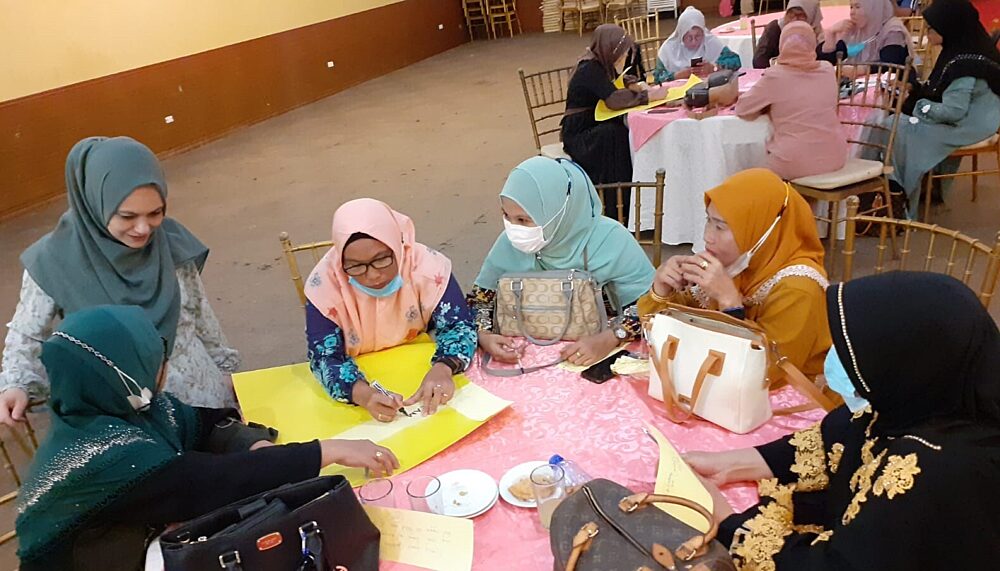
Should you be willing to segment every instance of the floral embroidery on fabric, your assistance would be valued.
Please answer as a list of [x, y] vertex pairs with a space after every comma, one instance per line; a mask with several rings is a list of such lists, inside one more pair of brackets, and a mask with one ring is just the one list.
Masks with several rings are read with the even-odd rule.
[[842, 458], [845, 447], [842, 443], [834, 443], [831, 448], [831, 450], [828, 454], [828, 463], [830, 474], [836, 474], [837, 471]]
[[350, 394], [356, 381], [363, 378], [363, 375], [353, 360], [348, 360], [336, 366], [331, 359], [342, 355], [341, 338], [340, 333], [333, 333], [325, 336], [317, 342], [310, 344], [308, 352], [308, 358], [313, 375], [319, 380], [329, 394], [335, 399], [342, 402], [350, 402]]
[[922, 471], [917, 465], [918, 458], [916, 453], [910, 453], [904, 457], [896, 455], [890, 455], [882, 474], [876, 481], [873, 488], [874, 494], [881, 497], [884, 493], [891, 501], [896, 495], [901, 495], [912, 488], [914, 484], [914, 476]]
[[445, 281], [445, 276], [438, 274], [433, 278], [436, 286], [441, 286]]
[[316, 272], [309, 276], [308, 285], [311, 287], [319, 287], [322, 283], [322, 279], [319, 273]]
[[795, 433], [789, 441], [795, 448], [795, 461], [789, 470], [798, 475], [798, 481], [797, 490], [806, 492], [826, 489], [829, 484], [829, 478], [826, 472], [825, 454], [820, 425], [818, 423], [809, 428]]
[[851, 477], [850, 488], [855, 494], [842, 517], [842, 524], [847, 525], [856, 518], [860, 511], [861, 504], [866, 502], [873, 485], [872, 481], [874, 476], [885, 457], [885, 449], [876, 456], [873, 455], [872, 450], [878, 439], [874, 438], [865, 441], [861, 451], [862, 464]]
[[788, 277], [805, 277], [817, 282], [824, 290], [829, 286], [829, 281], [818, 270], [806, 265], [793, 265], [781, 269], [759, 287], [749, 296], [744, 299], [747, 306], [760, 305], [764, 303], [775, 286], [782, 280]]
[[444, 357], [456, 357], [463, 363], [464, 367], [468, 367], [476, 350], [478, 338], [476, 329], [472, 322], [468, 320], [468, 309], [457, 304], [442, 301], [431, 317], [431, 323], [436, 333], [437, 349], [433, 360], [436, 361]]
[[814, 546], [821, 542], [828, 542], [834, 533], [833, 530], [827, 530], [818, 534], [816, 538], [810, 543], [810, 546]]
[[419, 314], [416, 307], [410, 307], [406, 314], [407, 321], [415, 321], [419, 316]]
[[776, 571], [776, 565], [773, 558], [784, 547], [785, 537], [793, 533], [792, 487], [778, 484], [776, 478], [758, 482], [759, 493], [763, 497], [772, 497], [774, 501], [760, 508], [760, 513], [744, 523], [742, 527], [736, 531], [730, 552], [735, 557], [734, 562], [740, 571]]
[[493, 327], [493, 316], [495, 305], [496, 291], [473, 286], [472, 290], [466, 295], [466, 300], [473, 312], [476, 328], [480, 331], [492, 331]]

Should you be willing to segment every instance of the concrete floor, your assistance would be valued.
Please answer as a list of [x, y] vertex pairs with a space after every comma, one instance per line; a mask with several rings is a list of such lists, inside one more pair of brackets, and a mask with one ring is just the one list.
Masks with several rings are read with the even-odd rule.
[[[244, 370], [299, 362], [305, 358], [302, 315], [276, 238], [286, 230], [296, 242], [328, 239], [331, 214], [343, 201], [364, 196], [378, 197], [415, 219], [418, 239], [450, 255], [462, 286], [470, 286], [485, 254], [502, 227], [496, 196], [509, 170], [535, 152], [516, 69], [543, 70], [572, 64], [590, 40], [567, 34], [526, 35], [515, 39], [469, 44], [164, 161], [170, 188], [170, 214], [183, 222], [213, 249], [203, 276], [215, 309], [232, 344], [242, 351]], [[22, 269], [17, 257], [23, 249], [52, 228], [66, 204], [61, 201], [0, 224], [0, 316], [11, 315], [17, 302]], [[950, 201], [950, 211], [941, 213], [935, 221], [991, 243], [1000, 226], [1000, 185], [995, 177], [981, 182], [979, 203], [968, 202], [968, 180], [958, 183]], [[11, 546], [0, 547], [0, 568], [14, 568]], [[0, 521], [11, 521], [1, 512]]]

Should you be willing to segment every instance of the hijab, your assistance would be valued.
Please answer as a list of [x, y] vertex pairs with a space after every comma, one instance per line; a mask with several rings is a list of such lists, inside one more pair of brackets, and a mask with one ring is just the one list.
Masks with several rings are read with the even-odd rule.
[[869, 401], [878, 418], [875, 427], [883, 434], [895, 436], [923, 426], [958, 422], [1000, 428], [1000, 334], [995, 323], [973, 291], [956, 279], [945, 275], [920, 272], [890, 272], [831, 286], [827, 291], [828, 311], [834, 347], [859, 395]]
[[593, 183], [576, 163], [537, 156], [524, 161], [512, 170], [500, 194], [521, 206], [537, 225], [542, 225], [561, 215], [561, 221], [557, 220], [549, 226], [553, 232], [544, 248], [534, 255], [524, 253], [514, 248], [505, 233], [501, 233], [488, 254], [475, 283], [480, 288], [495, 290], [499, 279], [503, 274], [548, 270], [587, 269], [601, 286], [611, 285], [622, 307], [632, 304], [650, 288], [655, 271], [647, 256], [629, 232], [617, 221], [602, 216], [602, 205]]
[[[390, 208], [387, 204], [370, 197], [345, 202], [334, 214], [332, 226], [333, 246], [312, 271], [305, 287], [305, 295], [315, 307], [343, 330], [348, 355], [355, 356], [396, 346], [411, 340], [426, 329], [431, 316], [447, 289], [451, 276], [452, 263], [447, 257], [415, 241], [415, 226], [410, 218]], [[384, 244], [393, 252], [403, 284], [397, 292], [385, 298], [377, 298], [360, 291], [349, 283], [350, 278], [343, 269], [343, 251], [352, 235], [364, 234]]]
[[623, 27], [615, 24], [603, 24], [594, 29], [591, 44], [578, 61], [578, 65], [591, 60], [597, 61], [604, 69], [609, 79], [615, 79], [618, 73], [614, 66], [620, 58], [634, 48], [634, 42]]
[[167, 205], [167, 186], [158, 160], [146, 146], [128, 137], [91, 137], [79, 141], [69, 153], [66, 164], [66, 183], [69, 207], [53, 230], [23, 252], [21, 260], [30, 276], [66, 314], [97, 305], [107, 304], [138, 305], [144, 310], [168, 343], [168, 350], [172, 351], [180, 309], [180, 289], [175, 273], [178, 266], [193, 261], [200, 271], [207, 259], [208, 249], [185, 227], [171, 218], [164, 218], [162, 225], [153, 232], [147, 244], [140, 248], [132, 248], [116, 240], [106, 228], [120, 205], [137, 187], [153, 185]]
[[912, 52], [909, 32], [901, 20], [894, 15], [894, 2], [890, 0], [859, 0], [867, 20], [864, 26], [855, 26], [853, 31], [842, 39], [848, 45], [866, 42], [862, 50], [852, 61], [861, 62], [880, 62], [880, 53], [883, 48], [893, 45], [902, 45]]
[[812, 71], [821, 68], [821, 62], [817, 60], [816, 55], [817, 40], [814, 32], [806, 22], [796, 21], [785, 25], [782, 29], [779, 41], [779, 53], [776, 64], [804, 71]]
[[41, 357], [51, 383], [51, 429], [36, 453], [29, 475], [19, 493], [16, 528], [20, 546], [18, 556], [27, 561], [45, 554], [69, 534], [85, 525], [102, 509], [145, 478], [194, 446], [199, 429], [195, 410], [164, 393], [154, 394], [148, 410], [136, 411], [126, 398], [144, 388], [155, 393], [158, 374], [165, 361], [164, 341], [144, 310], [136, 306], [108, 305], [84, 309], [67, 316], [55, 334], [43, 343]]
[[[819, 0], [789, 0], [786, 7], [786, 11], [793, 8], [799, 8], [806, 14], [808, 23], [814, 31], [817, 43], [821, 42], [824, 34], [822, 24], [823, 16]], [[783, 16], [778, 22], [782, 28], [792, 22], [787, 22]]]
[[[701, 57], [706, 62], [715, 63], [721, 54], [724, 46], [720, 40], [712, 34], [707, 26], [703, 13], [693, 6], [688, 6], [678, 18], [675, 30], [661, 46], [658, 53], [658, 57], [667, 70], [674, 73], [689, 68], [691, 59]], [[704, 38], [702, 43], [696, 50], [690, 50], [684, 45], [683, 37], [694, 28], [701, 28], [704, 32]]]
[[[781, 212], [781, 219], [751, 259], [747, 268], [733, 279], [744, 298], [752, 296], [755, 291], [779, 271], [789, 266], [802, 265], [808, 266], [825, 278], [826, 274], [823, 264], [824, 249], [819, 239], [811, 208], [801, 196], [769, 169], [756, 168], [739, 172], [705, 194], [705, 205], [713, 204], [732, 232], [742, 254], [748, 252], [765, 234]], [[787, 196], [787, 204], [782, 211]]]
[[974, 77], [985, 80], [993, 92], [1000, 96], [1000, 52], [980, 21], [978, 10], [967, 0], [937, 0], [921, 13], [928, 24], [943, 37], [942, 50], [930, 75], [926, 89], [922, 90], [921, 98], [940, 102], [942, 94], [954, 80], [963, 77]]

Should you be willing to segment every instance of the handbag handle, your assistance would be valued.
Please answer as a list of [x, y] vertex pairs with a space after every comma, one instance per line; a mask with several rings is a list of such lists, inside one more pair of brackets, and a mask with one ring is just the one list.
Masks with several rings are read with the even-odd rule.
[[711, 375], [718, 376], [722, 373], [726, 357], [725, 353], [713, 350], [709, 350], [697, 374], [690, 398], [690, 404], [683, 403], [677, 391], [670, 372], [670, 363], [676, 356], [679, 345], [679, 338], [669, 335], [667, 340], [663, 345], [655, 362], [656, 371], [661, 381], [663, 400], [668, 418], [678, 424], [686, 422], [693, 416], [702, 389], [707, 376]]
[[786, 415], [813, 409], [818, 405], [828, 412], [836, 408], [842, 404], [842, 399], [838, 403], [838, 398], [826, 394], [803, 374], [800, 370], [785, 357], [781, 357], [776, 365], [783, 372], [788, 383], [799, 392], [812, 400], [814, 404], [804, 405], [774, 410], [775, 415]]
[[562, 363], [565, 359], [560, 359], [546, 364], [529, 367], [520, 367], [515, 369], [499, 368], [492, 368], [488, 366], [493, 356], [484, 350], [481, 355], [480, 368], [488, 374], [492, 376], [501, 377], [515, 377], [545, 369]]
[[[532, 343], [539, 346], [550, 346], [560, 342], [570, 327], [572, 322], [573, 300], [575, 287], [572, 279], [562, 281], [562, 292], [567, 304], [564, 328], [555, 339], [543, 341], [534, 338], [524, 330], [524, 322], [522, 303], [523, 284], [520, 282], [512, 282], [511, 285], [515, 300], [515, 311], [521, 335], [527, 339]], [[521, 287], [515, 287], [516, 284]]]

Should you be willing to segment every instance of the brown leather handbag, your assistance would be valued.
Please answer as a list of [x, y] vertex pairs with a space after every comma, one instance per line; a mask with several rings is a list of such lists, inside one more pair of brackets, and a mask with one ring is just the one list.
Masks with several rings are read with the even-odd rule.
[[[619, 484], [603, 479], [596, 479], [589, 482], [565, 499], [556, 509], [551, 519], [550, 542], [555, 560], [553, 570], [558, 571], [652, 571], [656, 570], [735, 571], [733, 560], [724, 546], [715, 539], [718, 527], [709, 511], [700, 505], [680, 497], [632, 492]], [[685, 506], [697, 512], [712, 524], [708, 532], [703, 534], [663, 511], [654, 507], [653, 503], [671, 503]]]

